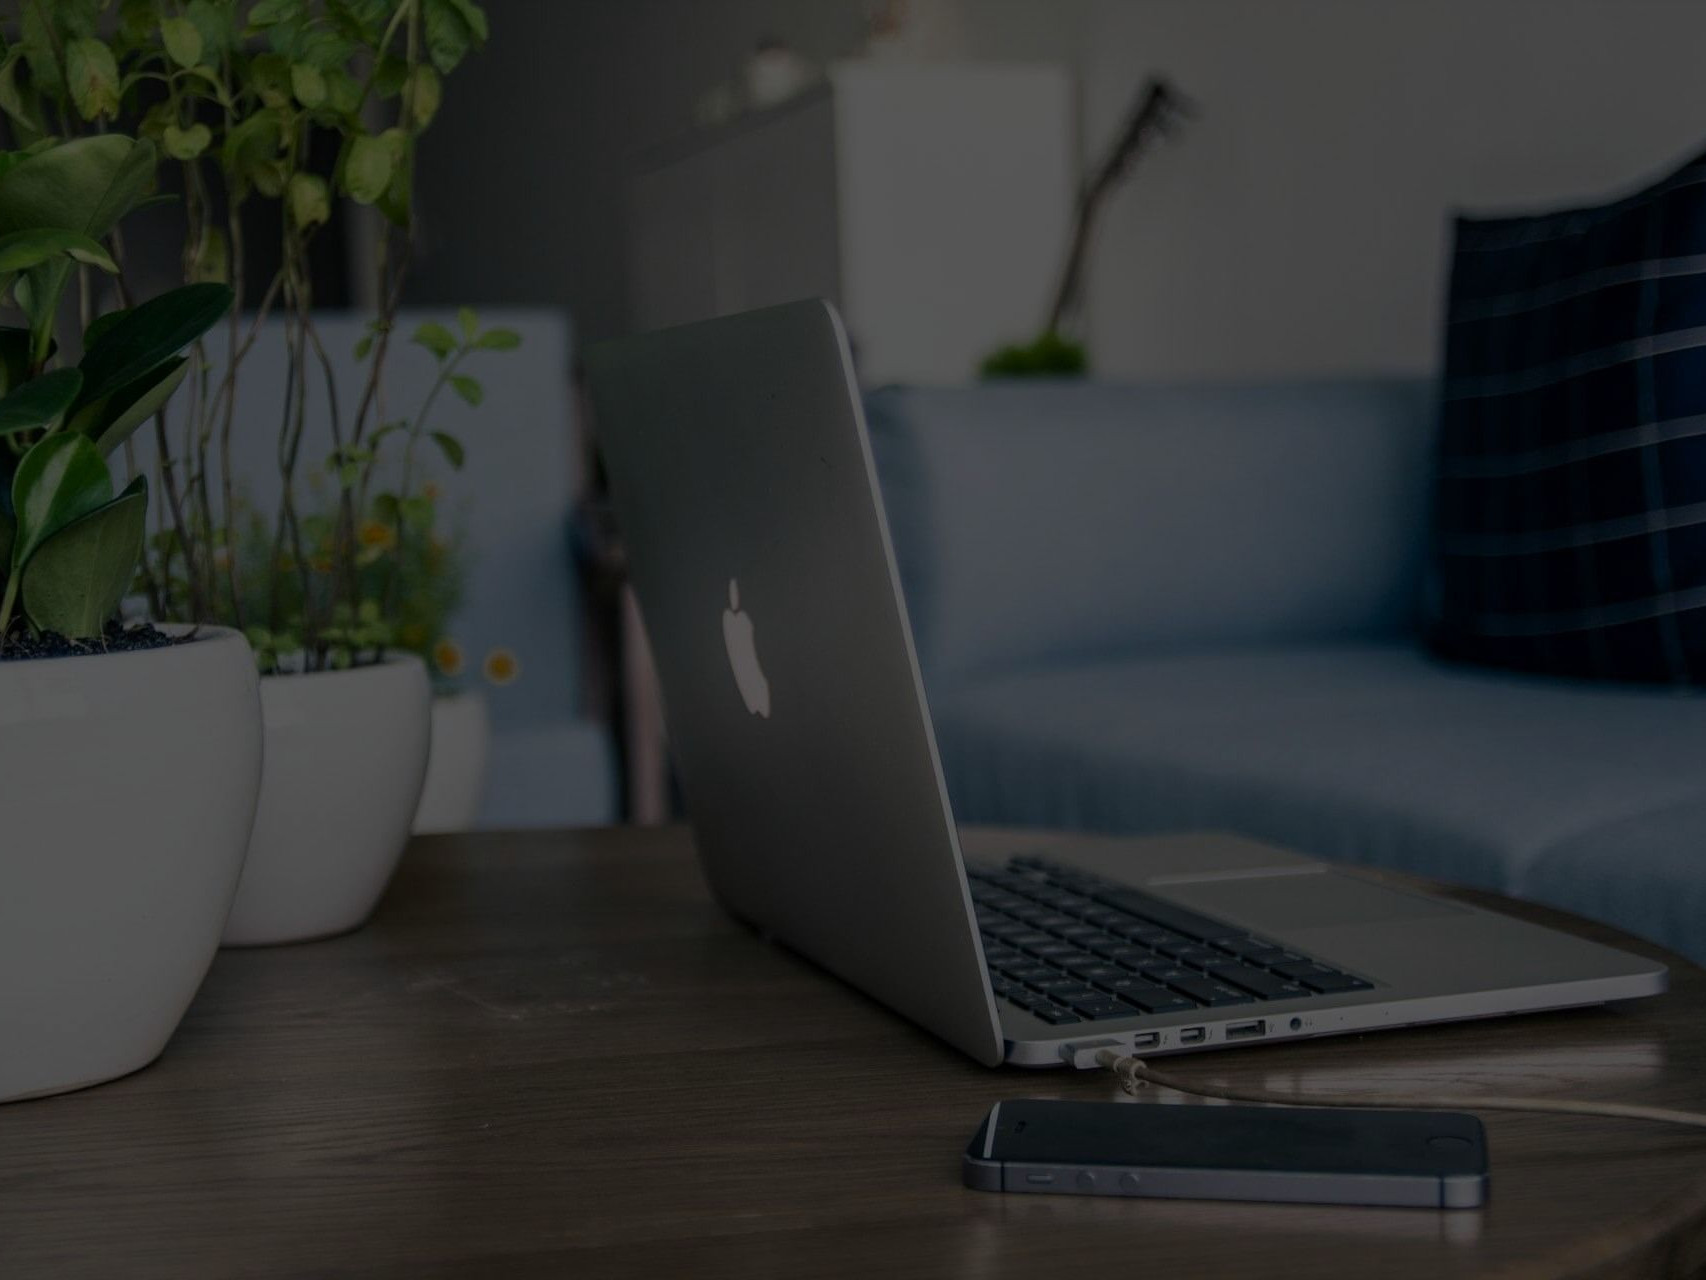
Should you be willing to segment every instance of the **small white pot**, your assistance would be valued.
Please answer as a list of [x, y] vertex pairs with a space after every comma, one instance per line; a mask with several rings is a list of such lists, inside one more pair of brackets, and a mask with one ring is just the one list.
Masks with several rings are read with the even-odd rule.
[[377, 905], [404, 849], [421, 790], [429, 747], [431, 694], [425, 667], [418, 658], [401, 654], [378, 664], [341, 671], [266, 676], [260, 681], [265, 731], [265, 768], [247, 863], [224, 933], [225, 945], [260, 945], [300, 941], [342, 933], [362, 925]]
[[55, 1093], [108, 1080], [145, 1066], [161, 1053], [197, 990], [215, 953], [244, 862], [261, 774], [262, 729], [253, 654], [240, 634], [204, 627], [191, 642], [154, 650], [0, 663], [0, 812], [5, 817], [0, 853], [0, 1101]]
[[467, 831], [474, 827], [482, 805], [491, 732], [489, 709], [484, 692], [473, 690], [433, 697], [431, 716], [431, 744], [424, 786], [412, 829], [419, 834]]

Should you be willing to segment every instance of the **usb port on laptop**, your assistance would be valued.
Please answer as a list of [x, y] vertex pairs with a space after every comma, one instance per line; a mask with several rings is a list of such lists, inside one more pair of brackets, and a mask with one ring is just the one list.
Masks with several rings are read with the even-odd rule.
[[1261, 1037], [1265, 1034], [1265, 1020], [1258, 1019], [1239, 1023], [1226, 1024], [1224, 1035], [1227, 1040]]
[[1181, 1029], [1179, 1033], [1179, 1040], [1181, 1044], [1194, 1044], [1203, 1042], [1206, 1037], [1206, 1028], [1198, 1026]]

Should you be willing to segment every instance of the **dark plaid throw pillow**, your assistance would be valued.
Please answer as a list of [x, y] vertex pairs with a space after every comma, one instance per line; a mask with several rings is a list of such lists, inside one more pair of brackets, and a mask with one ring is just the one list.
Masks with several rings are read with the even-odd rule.
[[1546, 673], [1674, 683], [1706, 683], [1706, 155], [1641, 192], [1602, 206], [1521, 218], [1458, 219], [1451, 277], [1435, 517], [1432, 638], [1447, 657]]

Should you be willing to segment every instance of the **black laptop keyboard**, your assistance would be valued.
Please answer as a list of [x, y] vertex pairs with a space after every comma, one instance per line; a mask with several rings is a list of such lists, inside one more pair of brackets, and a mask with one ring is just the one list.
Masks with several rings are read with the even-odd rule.
[[1152, 895], [1035, 857], [1015, 857], [1001, 870], [969, 869], [970, 887], [995, 994], [1054, 1025], [1296, 999], [1368, 989], [1373, 984], [1246, 931], [1177, 906]]

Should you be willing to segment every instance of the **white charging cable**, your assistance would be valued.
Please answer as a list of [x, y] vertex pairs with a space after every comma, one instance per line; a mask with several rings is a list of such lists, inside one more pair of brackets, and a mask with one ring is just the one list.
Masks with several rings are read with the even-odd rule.
[[1658, 1107], [1613, 1103], [1597, 1103], [1491, 1096], [1435, 1094], [1399, 1095], [1378, 1093], [1338, 1095], [1281, 1092], [1258, 1088], [1242, 1088], [1196, 1083], [1154, 1068], [1141, 1059], [1106, 1047], [1095, 1052], [1095, 1062], [1113, 1071], [1125, 1093], [1135, 1097], [1146, 1084], [1203, 1097], [1242, 1102], [1324, 1107], [1441, 1109], [1465, 1111], [1494, 1110], [1594, 1116], [1651, 1121], [1706, 1129], [1706, 1114]]

